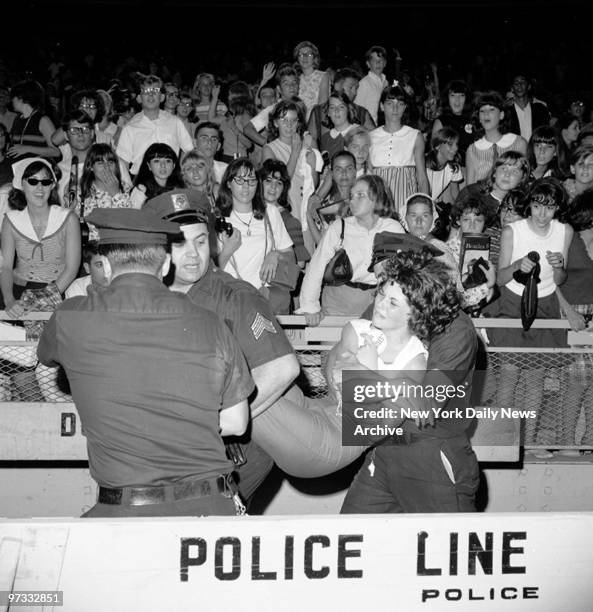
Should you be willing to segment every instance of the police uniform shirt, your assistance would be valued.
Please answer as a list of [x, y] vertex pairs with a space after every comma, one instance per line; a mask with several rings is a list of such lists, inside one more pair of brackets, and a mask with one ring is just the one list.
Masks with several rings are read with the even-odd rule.
[[271, 311], [268, 303], [255, 288], [245, 281], [238, 280], [211, 264], [203, 278], [193, 285], [187, 295], [195, 303], [217, 314], [226, 324], [240, 345], [250, 369], [263, 365], [285, 355], [294, 353], [293, 349], [284, 332]]
[[88, 296], [66, 300], [51, 317], [39, 342], [38, 357], [46, 365], [62, 364], [65, 368], [87, 440], [91, 475], [101, 485], [111, 487], [162, 485], [192, 477], [207, 478], [232, 471], [233, 467], [225, 455], [224, 445], [219, 433], [219, 410], [235, 405], [249, 396], [254, 388], [246, 363], [234, 338], [214, 314], [192, 303], [185, 295], [170, 291], [153, 275], [139, 273], [127, 273], [116, 277], [108, 288]]

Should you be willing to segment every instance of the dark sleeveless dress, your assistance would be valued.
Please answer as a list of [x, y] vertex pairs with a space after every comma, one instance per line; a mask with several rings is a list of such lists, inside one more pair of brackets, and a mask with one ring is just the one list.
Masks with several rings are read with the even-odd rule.
[[[39, 111], [33, 111], [32, 115], [26, 118], [19, 114], [14, 120], [10, 135], [12, 145], [39, 146], [43, 147], [47, 146], [45, 138], [40, 131], [39, 127], [43, 114]], [[37, 157], [38, 155], [34, 153], [26, 153], [12, 159], [12, 163], [28, 157]]]

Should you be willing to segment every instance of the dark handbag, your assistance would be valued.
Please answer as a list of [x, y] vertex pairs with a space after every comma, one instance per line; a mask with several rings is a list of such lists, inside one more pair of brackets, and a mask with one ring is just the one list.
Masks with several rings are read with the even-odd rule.
[[539, 253], [533, 251], [528, 253], [527, 257], [536, 264], [534, 265], [530, 272], [526, 273], [518, 270], [513, 273], [513, 278], [518, 282], [525, 285], [522, 293], [520, 309], [522, 323], [524, 331], [528, 331], [536, 317], [538, 306], [538, 288], [537, 286], [540, 281], [540, 276], [541, 269], [539, 261], [540, 259]]
[[340, 238], [340, 244], [334, 255], [330, 260], [326, 266], [323, 277], [323, 282], [328, 285], [339, 286], [351, 281], [353, 275], [353, 271], [351, 263], [347, 253], [343, 247], [343, 243], [345, 227], [344, 219], [342, 217], [341, 222], [342, 226]]
[[[269, 283], [270, 286], [275, 286], [285, 290], [292, 291], [296, 288], [301, 270], [295, 260], [294, 252], [289, 253], [279, 253], [280, 256], [277, 268], [273, 278]], [[267, 252], [267, 242], [268, 228], [270, 232], [272, 251], [276, 250], [274, 237], [270, 222], [266, 213], [264, 217], [266, 241], [265, 250]]]

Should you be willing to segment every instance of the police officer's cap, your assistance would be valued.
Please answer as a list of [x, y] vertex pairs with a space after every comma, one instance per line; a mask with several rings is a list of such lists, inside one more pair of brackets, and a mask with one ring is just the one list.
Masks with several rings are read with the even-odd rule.
[[202, 212], [207, 215], [210, 211], [210, 205], [205, 195], [194, 190], [186, 189], [178, 189], [166, 192], [148, 200], [143, 206], [142, 210], [147, 210], [152, 212], [164, 219], [169, 219], [181, 212], [193, 210]]
[[162, 219], [150, 211], [133, 209], [104, 209], [94, 209], [85, 219], [97, 228], [99, 233], [99, 244], [167, 244], [169, 238], [174, 238], [180, 233], [179, 224]]
[[372, 272], [376, 264], [395, 255], [400, 252], [411, 250], [417, 252], [421, 252], [425, 249], [435, 256], [443, 255], [443, 252], [432, 244], [417, 237], [412, 234], [406, 233], [380, 232], [375, 235], [374, 239], [371, 264], [368, 271]]
[[184, 226], [198, 224], [204, 224], [208, 225], [210, 220], [207, 214], [200, 211], [192, 210], [186, 210], [182, 211], [176, 212], [166, 216], [167, 220], [177, 223], [181, 226]]

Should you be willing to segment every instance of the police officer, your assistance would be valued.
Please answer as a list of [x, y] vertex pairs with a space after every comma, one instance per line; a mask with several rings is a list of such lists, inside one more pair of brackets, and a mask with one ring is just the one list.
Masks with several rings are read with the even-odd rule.
[[[209, 219], [189, 206], [183, 210], [160, 206], [158, 214], [180, 224], [185, 240], [173, 245], [172, 254], [173, 265], [170, 281], [172, 290], [184, 293], [196, 304], [216, 313], [226, 324], [241, 347], [257, 390], [250, 398], [251, 417], [256, 417], [268, 409], [286, 390], [299, 373], [299, 366], [294, 350], [262, 295], [250, 284], [234, 278], [216, 267], [210, 259], [210, 242]], [[252, 441], [249, 433], [240, 439], [239, 451], [245, 463], [237, 466], [239, 489], [244, 500], [248, 501], [275, 464], [270, 456]]]
[[168, 290], [161, 282], [171, 263], [167, 247], [171, 238], [179, 236], [179, 226], [149, 212], [130, 209], [96, 209], [89, 216], [89, 221], [99, 229], [99, 247], [111, 266], [112, 282], [105, 290], [65, 301], [49, 320], [38, 346], [39, 361], [50, 366], [64, 366], [87, 440], [90, 472], [99, 485], [98, 502], [85, 517], [144, 516], [231, 515], [237, 513], [236, 492], [231, 476], [233, 466], [226, 456], [221, 435], [239, 435], [245, 431], [249, 420], [247, 399], [255, 387], [240, 349], [224, 324], [212, 313], [192, 303], [186, 296]]

